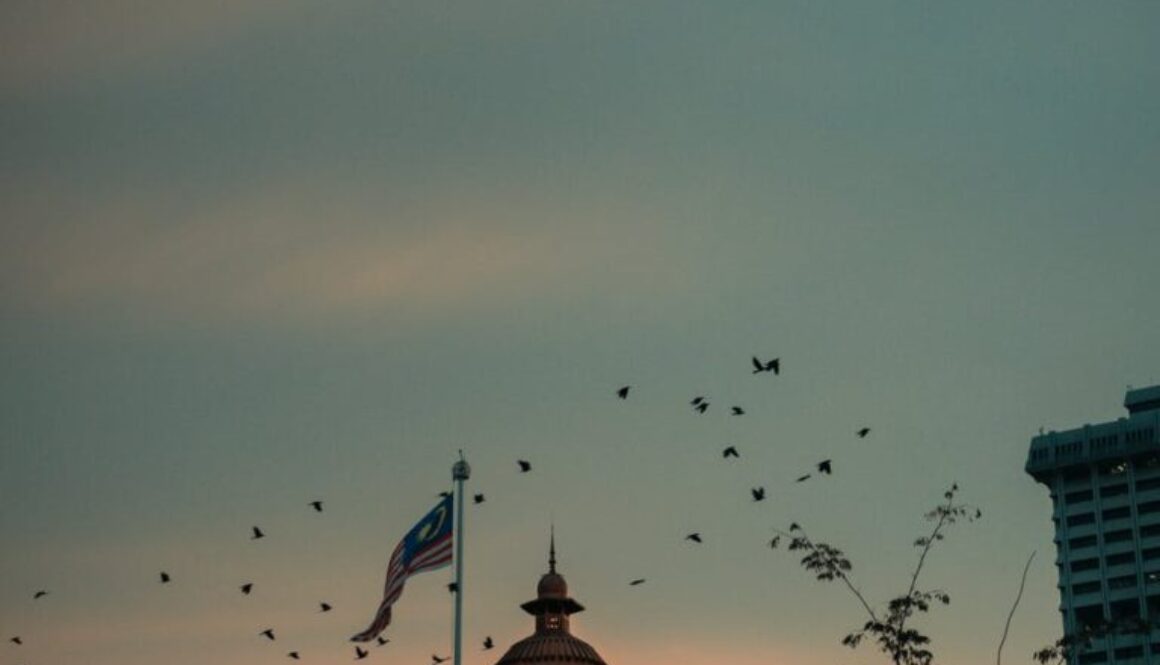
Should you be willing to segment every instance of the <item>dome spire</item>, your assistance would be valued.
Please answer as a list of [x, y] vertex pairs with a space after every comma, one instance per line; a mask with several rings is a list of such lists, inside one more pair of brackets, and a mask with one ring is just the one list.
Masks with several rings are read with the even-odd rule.
[[550, 527], [550, 539], [549, 562], [549, 571], [552, 575], [556, 573], [556, 560], [554, 540], [554, 522]]

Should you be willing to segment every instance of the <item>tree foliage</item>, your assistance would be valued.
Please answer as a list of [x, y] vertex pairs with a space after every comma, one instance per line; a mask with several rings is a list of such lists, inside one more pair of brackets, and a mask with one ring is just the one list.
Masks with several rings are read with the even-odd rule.
[[919, 581], [928, 556], [935, 545], [944, 541], [946, 528], [960, 522], [973, 522], [981, 517], [981, 510], [956, 501], [959, 487], [955, 484], [943, 494], [943, 501], [924, 515], [933, 525], [930, 532], [913, 542], [919, 553], [906, 590], [876, 609], [851, 580], [852, 563], [842, 550], [832, 545], [812, 540], [798, 523], [791, 524], [788, 531], [779, 531], [770, 544], [776, 548], [783, 537], [788, 541], [787, 550], [803, 554], [799, 564], [821, 582], [841, 582], [865, 610], [868, 620], [859, 628], [848, 633], [840, 642], [855, 649], [864, 641], [871, 641], [897, 665], [931, 665], [935, 656], [930, 649], [931, 639], [910, 624], [917, 615], [928, 613], [933, 606], [950, 604], [950, 596], [945, 590], [937, 588], [919, 589]]

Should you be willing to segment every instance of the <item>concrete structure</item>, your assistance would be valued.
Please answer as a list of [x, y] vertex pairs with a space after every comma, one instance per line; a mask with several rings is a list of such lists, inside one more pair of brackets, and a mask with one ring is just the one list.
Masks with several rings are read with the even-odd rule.
[[1025, 470], [1049, 489], [1054, 506], [1053, 515], [1062, 618], [1066, 635], [1076, 635], [1084, 625], [1095, 626], [1108, 621], [1117, 628], [1071, 660], [1074, 665], [1115, 664], [1160, 665], [1160, 385], [1126, 392], [1125, 403], [1129, 415], [1115, 421], [1036, 436], [1032, 440]]
[[542, 576], [537, 587], [537, 598], [520, 605], [525, 612], [535, 617], [535, 630], [534, 634], [514, 644], [496, 664], [498, 665], [606, 665], [596, 651], [587, 643], [570, 633], [570, 615], [584, 610], [583, 606], [568, 596], [568, 588], [563, 576], [556, 573], [554, 537], [550, 546], [549, 572]]

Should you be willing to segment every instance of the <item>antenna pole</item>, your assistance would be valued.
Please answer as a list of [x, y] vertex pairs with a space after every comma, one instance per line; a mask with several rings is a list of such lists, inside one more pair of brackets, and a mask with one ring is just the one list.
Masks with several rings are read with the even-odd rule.
[[464, 483], [470, 476], [470, 467], [459, 450], [460, 460], [453, 465], [452, 472], [455, 489], [456, 512], [455, 539], [456, 548], [455, 555], [455, 574], [454, 647], [454, 665], [462, 665], [462, 602], [464, 589], [463, 578], [464, 504]]

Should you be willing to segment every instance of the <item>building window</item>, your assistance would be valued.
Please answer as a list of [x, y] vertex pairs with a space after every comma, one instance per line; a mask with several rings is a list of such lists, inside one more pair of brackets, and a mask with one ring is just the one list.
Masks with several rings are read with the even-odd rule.
[[1114, 655], [1117, 660], [1126, 660], [1143, 657], [1143, 648], [1140, 644], [1135, 646], [1123, 647], [1114, 650]]
[[1109, 603], [1111, 618], [1113, 622], [1139, 618], [1140, 615], [1139, 602], [1136, 598], [1131, 599], [1116, 601]]
[[1105, 544], [1120, 542], [1131, 541], [1132, 539], [1132, 531], [1128, 529], [1115, 531], [1104, 534], [1104, 540]]
[[1160, 455], [1148, 455], [1137, 460], [1136, 463], [1137, 468], [1160, 468]]
[[1160, 547], [1153, 547], [1142, 550], [1142, 555], [1144, 560], [1149, 561], [1153, 560], [1160, 559]]
[[1128, 495], [1128, 488], [1127, 484], [1118, 484], [1100, 488], [1100, 492], [1101, 498], [1109, 498], [1117, 496]]
[[1152, 477], [1154, 478], [1140, 479], [1136, 481], [1135, 485], [1138, 492], [1151, 490], [1160, 489], [1160, 477]]
[[1068, 516], [1066, 519], [1067, 526], [1071, 527], [1095, 523], [1095, 517], [1094, 513], [1084, 513]]
[[1108, 587], [1110, 590], [1115, 589], [1122, 589], [1135, 587], [1137, 582], [1134, 574], [1111, 578], [1108, 581]]
[[1149, 616], [1153, 618], [1160, 618], [1160, 595], [1152, 595], [1147, 597], [1146, 602]]
[[1080, 665], [1095, 665], [1107, 662], [1107, 652], [1102, 650], [1101, 651], [1087, 652], [1079, 655], [1077, 662]]
[[1078, 491], [1068, 492], [1065, 496], [1065, 501], [1068, 506], [1072, 505], [1093, 501], [1093, 494], [1092, 490], [1080, 490]]
[[1070, 569], [1073, 573], [1097, 569], [1099, 565], [1099, 562], [1097, 558], [1090, 558], [1088, 559], [1083, 559], [1070, 562]]
[[1144, 572], [1144, 580], [1146, 585], [1151, 586], [1160, 584], [1160, 572]]
[[1104, 622], [1104, 617], [1102, 603], [1074, 608], [1077, 625], [1084, 626], [1096, 627]]
[[[1102, 517], [1104, 521], [1126, 518], [1130, 516], [1130, 508], [1126, 506], [1102, 510]], [[1160, 501], [1157, 502], [1157, 511], [1160, 511]]]
[[[1095, 546], [1097, 542], [1097, 537], [1093, 534], [1069, 539], [1068, 546], [1071, 550], [1082, 549], [1082, 548]], [[1156, 526], [1160, 529], [1160, 524]]]
[[1106, 565], [1111, 566], [1130, 564], [1134, 564], [1136, 560], [1134, 552], [1126, 552], [1106, 556], [1105, 559]]
[[[1090, 481], [1091, 477], [1089, 469], [1084, 467], [1066, 469], [1062, 474], [1064, 482]], [[1062, 453], [1062, 446], [1060, 450]]]
[[1072, 595], [1079, 595], [1091, 593], [1098, 593], [1101, 589], [1101, 583], [1098, 581], [1094, 581], [1090, 582], [1086, 582], [1072, 585]]
[[1150, 514], [1160, 512], [1160, 501], [1149, 501], [1138, 504], [1137, 508], [1137, 512], [1139, 515]]
[[1153, 524], [1140, 527], [1140, 538], [1146, 538], [1160, 535], [1160, 524]]

